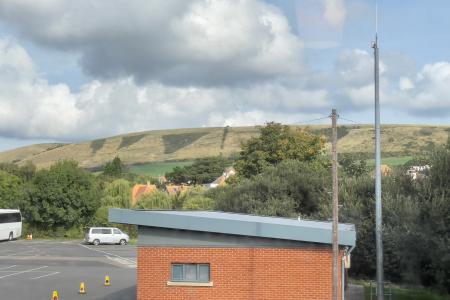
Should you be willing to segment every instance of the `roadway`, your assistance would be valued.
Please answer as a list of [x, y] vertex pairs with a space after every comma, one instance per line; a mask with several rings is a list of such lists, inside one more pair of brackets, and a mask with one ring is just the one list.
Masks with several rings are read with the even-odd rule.
[[[58, 291], [60, 300], [85, 299], [96, 299], [121, 300], [136, 299], [136, 246], [102, 245], [98, 246], [84, 245], [77, 241], [57, 241], [35, 240], [31, 241], [19, 240], [10, 242], [0, 242], [0, 299], [17, 300], [37, 300], [50, 299], [54, 290]], [[82, 295], [78, 294], [81, 281], [85, 283], [86, 294]], [[104, 279], [107, 274], [110, 278], [111, 286], [104, 286]]]

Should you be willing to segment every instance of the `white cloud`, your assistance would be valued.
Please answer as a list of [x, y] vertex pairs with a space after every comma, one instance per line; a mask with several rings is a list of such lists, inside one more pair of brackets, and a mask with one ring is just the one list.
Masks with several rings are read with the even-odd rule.
[[223, 126], [229, 124], [246, 124], [263, 123], [274, 118], [279, 121], [288, 122], [298, 121], [305, 116], [314, 115], [320, 110], [330, 106], [327, 90], [302, 88], [298, 83], [294, 86], [279, 82], [263, 83], [249, 87], [185, 87], [169, 86], [162, 83], [154, 82], [139, 85], [130, 77], [108, 80], [95, 80], [81, 87], [79, 92], [73, 94], [66, 84], [50, 84], [40, 76], [27, 52], [12, 40], [0, 39], [0, 136], [23, 138], [85, 139], [128, 132], [152, 129], [200, 126]]
[[205, 86], [237, 84], [258, 81], [299, 72], [301, 68], [302, 43], [291, 31], [286, 17], [276, 8], [261, 1], [253, 0], [219, 1], [203, 0], [186, 1], [182, 0], [136, 0], [131, 2], [123, 0], [79, 1], [65, 0], [55, 1], [13, 0], [2, 0], [0, 4], [0, 16], [6, 23], [16, 27], [27, 37], [39, 44], [50, 48], [81, 53], [81, 64], [85, 72], [96, 77], [112, 79], [127, 77], [134, 77], [138, 82], [145, 83], [154, 80], [173, 85], [188, 85], [192, 84]]
[[409, 78], [405, 77], [401, 77], [399, 81], [399, 86], [400, 90], [404, 91], [409, 90], [414, 88], [414, 83]]
[[76, 103], [76, 99], [70, 92], [66, 85], [50, 85], [37, 74], [31, 59], [25, 50], [9, 39], [0, 39], [0, 132], [2, 136], [51, 137], [62, 136], [66, 133], [75, 130], [74, 126], [81, 112], [75, 107]]
[[346, 18], [347, 12], [344, 0], [322, 0], [324, 3], [324, 11], [323, 15], [325, 20], [331, 25], [335, 27], [342, 27], [344, 24]]

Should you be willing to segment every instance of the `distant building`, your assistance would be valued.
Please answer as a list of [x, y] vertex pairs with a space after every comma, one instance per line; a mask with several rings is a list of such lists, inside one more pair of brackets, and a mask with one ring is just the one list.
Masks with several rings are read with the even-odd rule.
[[[206, 300], [296, 300], [331, 299], [332, 289], [332, 223], [292, 219], [206, 211], [159, 211], [116, 209], [109, 209], [109, 222], [138, 225], [137, 300], [158, 299], [172, 300], [179, 299]], [[340, 253], [339, 262], [339, 299], [342, 299], [342, 294], [344, 267], [349, 267], [349, 254], [355, 245], [356, 235], [354, 224], [339, 224], [338, 228]]]
[[132, 206], [136, 204], [138, 200], [138, 199], [141, 195], [151, 193], [157, 190], [157, 189], [156, 185], [150, 184], [148, 181], [146, 185], [141, 184], [137, 184], [133, 187], [132, 191], [131, 204]]
[[[384, 176], [388, 176], [392, 174], [392, 169], [387, 165], [383, 165], [385, 164], [381, 165], [380, 164], [381, 175]], [[371, 173], [372, 177], [375, 177], [375, 171], [374, 171]]]
[[167, 185], [165, 186], [166, 192], [170, 195], [177, 195], [188, 190], [189, 188], [189, 186], [187, 185], [181, 184], [183, 185]]
[[231, 177], [232, 176], [236, 175], [236, 171], [233, 167], [230, 167], [226, 168], [222, 175], [215, 180], [211, 183], [203, 185], [207, 188], [214, 188], [225, 185], [227, 179]]
[[415, 180], [427, 177], [429, 174], [431, 168], [429, 165], [425, 165], [423, 166], [412, 166], [407, 170], [406, 174], [410, 176], [413, 180]]

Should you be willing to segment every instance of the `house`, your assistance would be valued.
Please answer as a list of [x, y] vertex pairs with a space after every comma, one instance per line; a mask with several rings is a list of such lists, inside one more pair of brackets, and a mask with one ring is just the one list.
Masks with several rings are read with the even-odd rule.
[[136, 204], [138, 200], [139, 197], [144, 194], [151, 193], [157, 190], [157, 189], [156, 185], [152, 185], [148, 181], [146, 185], [141, 184], [137, 184], [133, 187], [132, 191], [131, 204], [132, 206]]
[[[382, 164], [381, 166], [380, 164], [381, 175], [384, 176], [388, 176], [392, 174], [392, 169], [387, 165]], [[372, 171], [371, 174], [371, 175], [374, 179], [375, 175], [375, 171]]]
[[422, 166], [412, 166], [407, 170], [406, 175], [408, 175], [414, 180], [420, 179], [425, 177], [428, 176], [429, 173], [431, 168], [429, 165], [426, 165]]
[[225, 185], [227, 179], [231, 177], [232, 176], [236, 175], [236, 172], [234, 168], [233, 167], [229, 167], [224, 170], [223, 174], [211, 183], [204, 185], [207, 188], [214, 188]]
[[181, 184], [183, 185], [166, 185], [165, 188], [167, 193], [172, 196], [175, 195], [177, 195], [188, 190], [189, 188], [189, 186], [187, 185]]
[[[331, 299], [332, 287], [332, 222], [323, 222], [208, 211], [158, 211], [118, 209], [112, 208], [109, 212], [109, 222], [138, 225], [137, 292], [137, 300], [157, 299], [228, 300], [314, 300]], [[355, 245], [356, 235], [354, 225], [340, 223], [338, 231], [340, 248], [339, 271], [339, 293], [342, 297], [344, 262]]]

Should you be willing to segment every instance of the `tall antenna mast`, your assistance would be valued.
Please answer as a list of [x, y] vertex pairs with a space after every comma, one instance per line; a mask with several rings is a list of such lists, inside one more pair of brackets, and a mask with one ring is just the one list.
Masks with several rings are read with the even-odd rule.
[[375, 211], [376, 221], [376, 264], [377, 300], [384, 300], [384, 287], [383, 256], [382, 233], [382, 210], [381, 187], [381, 141], [380, 118], [379, 82], [379, 59], [378, 36], [378, 3], [376, 3], [376, 15], [375, 28], [376, 26], [375, 40], [373, 44], [374, 54], [374, 70], [375, 92], [375, 167], [375, 197], [376, 207]]

